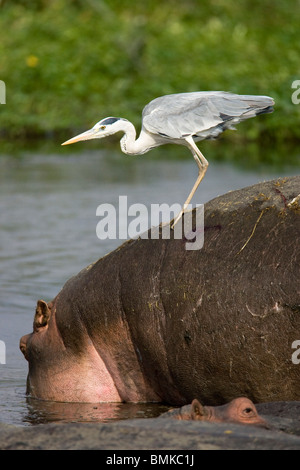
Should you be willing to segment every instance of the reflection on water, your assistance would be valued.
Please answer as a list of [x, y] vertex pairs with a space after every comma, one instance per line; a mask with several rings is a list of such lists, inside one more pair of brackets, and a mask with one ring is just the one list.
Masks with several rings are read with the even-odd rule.
[[[192, 157], [182, 160], [164, 159], [164, 147], [160, 152], [136, 157], [124, 156], [119, 151], [112, 153], [97, 151], [87, 151], [69, 154], [62, 150], [60, 154], [36, 154], [24, 153], [16, 158], [9, 155], [0, 155], [0, 264], [0, 339], [6, 343], [6, 364], [0, 364], [0, 421], [13, 424], [29, 425], [49, 421], [108, 420], [152, 416], [161, 413], [160, 405], [101, 404], [93, 405], [54, 404], [33, 400], [27, 401], [25, 395], [27, 364], [18, 348], [19, 337], [31, 331], [35, 306], [38, 299], [50, 300], [56, 295], [68, 278], [121, 244], [124, 240], [99, 240], [96, 235], [97, 220], [96, 209], [102, 203], [118, 204], [119, 195], [128, 195], [128, 204], [141, 203], [149, 207], [151, 203], [183, 203], [194, 184], [197, 174], [197, 168]], [[226, 192], [279, 176], [297, 174], [298, 168], [277, 172], [257, 170], [245, 172], [227, 164], [211, 163], [206, 175], [194, 198], [193, 203], [204, 203], [210, 199]]]
[[170, 407], [161, 404], [147, 403], [101, 403], [97, 404], [75, 403], [59, 403], [49, 402], [33, 399], [27, 399], [28, 411], [23, 418], [24, 423], [33, 424], [40, 424], [54, 422], [66, 423], [67, 422], [107, 422], [119, 420], [156, 417], [168, 410]]

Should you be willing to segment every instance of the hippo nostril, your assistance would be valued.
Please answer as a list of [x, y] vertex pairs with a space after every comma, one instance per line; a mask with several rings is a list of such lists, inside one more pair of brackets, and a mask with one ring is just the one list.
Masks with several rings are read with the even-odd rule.
[[25, 358], [27, 361], [27, 348], [25, 339], [27, 338], [26, 336], [24, 337], [22, 337], [19, 344], [19, 347]]
[[26, 346], [24, 344], [20, 344], [20, 349], [24, 356], [26, 357]]
[[33, 333], [25, 335], [20, 338], [19, 347], [21, 351], [27, 360], [28, 340], [31, 338], [32, 334]]

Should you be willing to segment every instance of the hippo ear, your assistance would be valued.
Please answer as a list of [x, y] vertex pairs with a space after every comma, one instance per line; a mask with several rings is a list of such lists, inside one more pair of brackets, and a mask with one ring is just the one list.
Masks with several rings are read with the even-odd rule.
[[191, 416], [193, 420], [202, 420], [204, 417], [206, 413], [205, 414], [205, 410], [202, 404], [196, 399], [195, 398], [192, 402], [191, 406], [192, 408], [191, 412]]
[[47, 303], [42, 300], [38, 300], [35, 314], [33, 328], [36, 332], [39, 328], [47, 326], [48, 323], [50, 318], [50, 311], [48, 307]]

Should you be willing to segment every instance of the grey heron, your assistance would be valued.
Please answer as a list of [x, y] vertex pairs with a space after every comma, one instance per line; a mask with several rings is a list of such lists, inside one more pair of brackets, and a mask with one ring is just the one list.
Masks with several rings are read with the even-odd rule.
[[187, 146], [190, 150], [198, 166], [198, 177], [174, 224], [180, 219], [185, 208], [190, 202], [205, 174], [208, 166], [208, 162], [195, 143], [202, 140], [215, 138], [226, 129], [235, 129], [235, 125], [247, 119], [263, 113], [268, 113], [273, 111], [274, 100], [267, 96], [241, 95], [220, 91], [211, 91], [207, 92], [194, 92], [166, 95], [155, 99], [145, 106], [142, 115], [142, 128], [139, 136], [136, 140], [136, 131], [134, 125], [126, 119], [118, 117], [107, 117], [96, 123], [91, 129], [76, 136], [61, 144], [66, 145], [81, 141], [105, 137], [120, 132], [125, 134], [120, 140], [121, 150], [127, 155], [138, 155], [143, 154], [160, 145], [171, 143]]

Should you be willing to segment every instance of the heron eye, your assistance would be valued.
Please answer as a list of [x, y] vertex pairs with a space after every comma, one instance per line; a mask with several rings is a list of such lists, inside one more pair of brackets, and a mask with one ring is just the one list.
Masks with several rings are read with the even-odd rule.
[[101, 131], [102, 130], [105, 130], [106, 126], [100, 126]]

